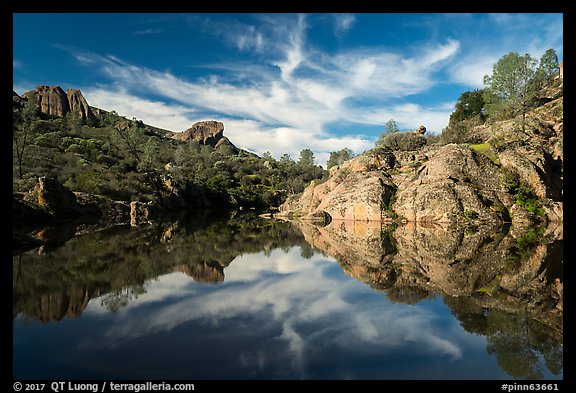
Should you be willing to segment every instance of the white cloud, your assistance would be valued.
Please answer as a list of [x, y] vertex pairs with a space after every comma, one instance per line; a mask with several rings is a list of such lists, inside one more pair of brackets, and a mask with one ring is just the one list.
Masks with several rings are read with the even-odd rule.
[[[332, 135], [326, 127], [330, 124], [348, 124], [351, 131], [355, 124], [382, 124], [391, 117], [407, 127], [418, 127], [415, 121], [425, 123], [431, 130], [440, 131], [447, 123], [448, 116], [445, 111], [413, 105], [395, 106], [394, 101], [429, 89], [436, 84], [435, 73], [460, 50], [460, 43], [450, 38], [445, 43], [424, 45], [409, 52], [397, 52], [379, 48], [366, 48], [341, 51], [333, 55], [309, 46], [306, 35], [307, 28], [307, 15], [281, 16], [288, 23], [280, 23], [278, 18], [262, 15], [259, 27], [233, 22], [227, 30], [222, 23], [211, 24], [210, 20], [203, 21], [213, 34], [221, 36], [240, 49], [261, 52], [260, 63], [246, 67], [243, 71], [226, 73], [224, 77], [210, 75], [192, 80], [166, 72], [131, 64], [111, 55], [101, 55], [67, 48], [81, 63], [99, 67], [113, 82], [115, 93], [106, 95], [101, 87], [90, 92], [94, 98], [87, 97], [92, 105], [110, 109], [114, 108], [128, 117], [135, 116], [150, 124], [177, 131], [189, 127], [192, 116], [204, 121], [206, 115], [225, 122], [227, 136], [237, 145], [260, 154], [268, 150], [277, 158], [285, 152], [296, 158], [302, 149], [309, 148], [313, 150], [319, 163], [325, 165], [330, 153], [348, 146], [357, 154], [371, 147], [377, 134], [370, 137], [359, 135]], [[343, 28], [350, 28], [356, 18], [351, 15], [336, 15], [334, 21]], [[149, 94], [164, 97], [179, 104], [154, 102], [140, 97]], [[371, 113], [360, 106], [357, 102], [368, 100], [376, 107]], [[221, 70], [242, 70], [242, 66], [216, 65]], [[386, 111], [393, 111], [393, 116], [379, 116]], [[407, 109], [415, 109], [416, 113], [407, 113]]]
[[345, 34], [349, 31], [356, 21], [356, 16], [352, 14], [333, 14], [334, 24], [334, 31], [337, 36], [340, 36]]
[[109, 111], [114, 110], [120, 115], [130, 118], [135, 117], [142, 120], [147, 124], [173, 131], [182, 131], [188, 128], [197, 121], [204, 120], [194, 116], [194, 111], [183, 106], [148, 100], [124, 92], [114, 91], [102, 88], [88, 88], [81, 90], [89, 105]]
[[420, 105], [409, 103], [398, 104], [393, 106], [374, 110], [359, 110], [357, 115], [362, 117], [368, 123], [385, 123], [388, 119], [393, 118], [397, 123], [400, 129], [408, 129], [412, 130], [416, 129], [421, 125], [426, 126], [428, 132], [435, 134], [439, 134], [448, 123], [449, 117], [454, 109], [452, 101], [451, 102], [440, 103], [433, 107], [424, 107]]
[[501, 56], [497, 54], [484, 54], [480, 55], [475, 55], [469, 56], [461, 60], [452, 66], [449, 71], [450, 71], [452, 80], [460, 84], [474, 88], [481, 88], [484, 86], [483, 79], [485, 75], [491, 75], [493, 66]]
[[138, 35], [151, 35], [158, 34], [164, 31], [163, 29], [157, 28], [148, 28], [142, 30], [134, 31], [133, 34]]

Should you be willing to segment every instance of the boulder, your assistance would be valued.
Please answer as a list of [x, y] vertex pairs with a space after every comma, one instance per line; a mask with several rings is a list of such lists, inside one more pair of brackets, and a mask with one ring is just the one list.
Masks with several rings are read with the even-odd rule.
[[487, 157], [477, 154], [467, 146], [451, 144], [440, 148], [430, 155], [429, 160], [417, 169], [415, 173], [401, 184], [393, 207], [395, 211], [407, 221], [428, 222], [452, 222], [459, 219], [466, 220], [470, 217], [475, 217], [482, 221], [502, 221], [503, 212], [510, 207], [510, 199], [506, 197], [506, 193], [499, 181], [498, 167]]
[[318, 184], [314, 181], [308, 186], [300, 196], [288, 198], [286, 202], [280, 206], [280, 216], [288, 218], [297, 217], [307, 219], [323, 218], [327, 214], [331, 220], [346, 220], [379, 221], [392, 219], [392, 213], [386, 208], [395, 192], [395, 187], [390, 178], [382, 169], [390, 167], [391, 163], [385, 153], [372, 151], [365, 155], [359, 156], [345, 162], [330, 173], [333, 175], [324, 183]]
[[83, 205], [78, 203], [76, 195], [71, 191], [61, 184], [56, 179], [49, 177], [41, 177], [37, 179], [35, 186], [31, 189], [26, 197], [30, 201], [35, 203], [47, 211], [57, 220], [63, 220], [76, 218], [84, 216], [98, 216], [102, 213], [95, 205]]

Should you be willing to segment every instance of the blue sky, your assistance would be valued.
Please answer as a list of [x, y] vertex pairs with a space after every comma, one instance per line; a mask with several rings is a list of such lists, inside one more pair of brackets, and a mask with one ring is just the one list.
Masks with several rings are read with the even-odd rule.
[[259, 154], [268, 150], [277, 158], [286, 152], [296, 159], [303, 148], [313, 149], [319, 164], [324, 164], [330, 152], [348, 147], [357, 154], [372, 147], [389, 118], [395, 119], [401, 130], [415, 129], [422, 123], [430, 132], [438, 133], [445, 127], [456, 100], [462, 92], [482, 87], [482, 80], [498, 59], [510, 51], [530, 54], [538, 59], [548, 48], [554, 48], [562, 60], [563, 54], [563, 14], [551, 14], [187, 14], [14, 14], [13, 89], [20, 94], [42, 84], [81, 89], [89, 104], [174, 131], [183, 131], [197, 121], [213, 119], [224, 122], [226, 135], [238, 146]]

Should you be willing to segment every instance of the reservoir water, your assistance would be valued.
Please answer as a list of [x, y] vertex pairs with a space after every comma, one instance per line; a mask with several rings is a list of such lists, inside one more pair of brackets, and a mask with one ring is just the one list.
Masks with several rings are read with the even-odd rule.
[[232, 217], [172, 219], [140, 227], [120, 226], [97, 230], [89, 227], [45, 228], [41, 233], [49, 244], [13, 255], [13, 378], [18, 379], [376, 379], [563, 379], [562, 310], [562, 240], [540, 233], [513, 237], [509, 230], [448, 231], [437, 227], [382, 227], [378, 224], [333, 222], [325, 228], [265, 220], [251, 214]]

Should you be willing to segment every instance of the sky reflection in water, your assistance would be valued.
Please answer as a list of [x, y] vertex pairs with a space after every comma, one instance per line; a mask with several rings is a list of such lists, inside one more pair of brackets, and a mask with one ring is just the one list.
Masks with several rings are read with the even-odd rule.
[[[225, 282], [217, 285], [197, 283], [181, 272], [168, 274], [146, 283], [146, 292], [113, 314], [102, 305], [102, 298], [93, 298], [79, 320], [63, 320], [57, 325], [70, 325], [56, 330], [54, 324], [32, 324], [15, 330], [15, 348], [35, 345], [38, 352], [32, 356], [39, 361], [57, 364], [62, 377], [70, 375], [69, 371], [76, 369], [79, 375], [135, 378], [166, 377], [178, 378], [291, 379], [307, 378], [330, 379], [476, 378], [488, 375], [507, 378], [497, 367], [494, 358], [485, 354], [486, 338], [465, 332], [439, 299], [424, 301], [412, 306], [390, 303], [384, 294], [346, 276], [335, 262], [317, 253], [310, 259], [301, 258], [299, 246], [285, 252], [276, 248], [268, 257], [262, 253], [239, 256], [225, 271]], [[16, 355], [15, 371], [19, 369]]]

